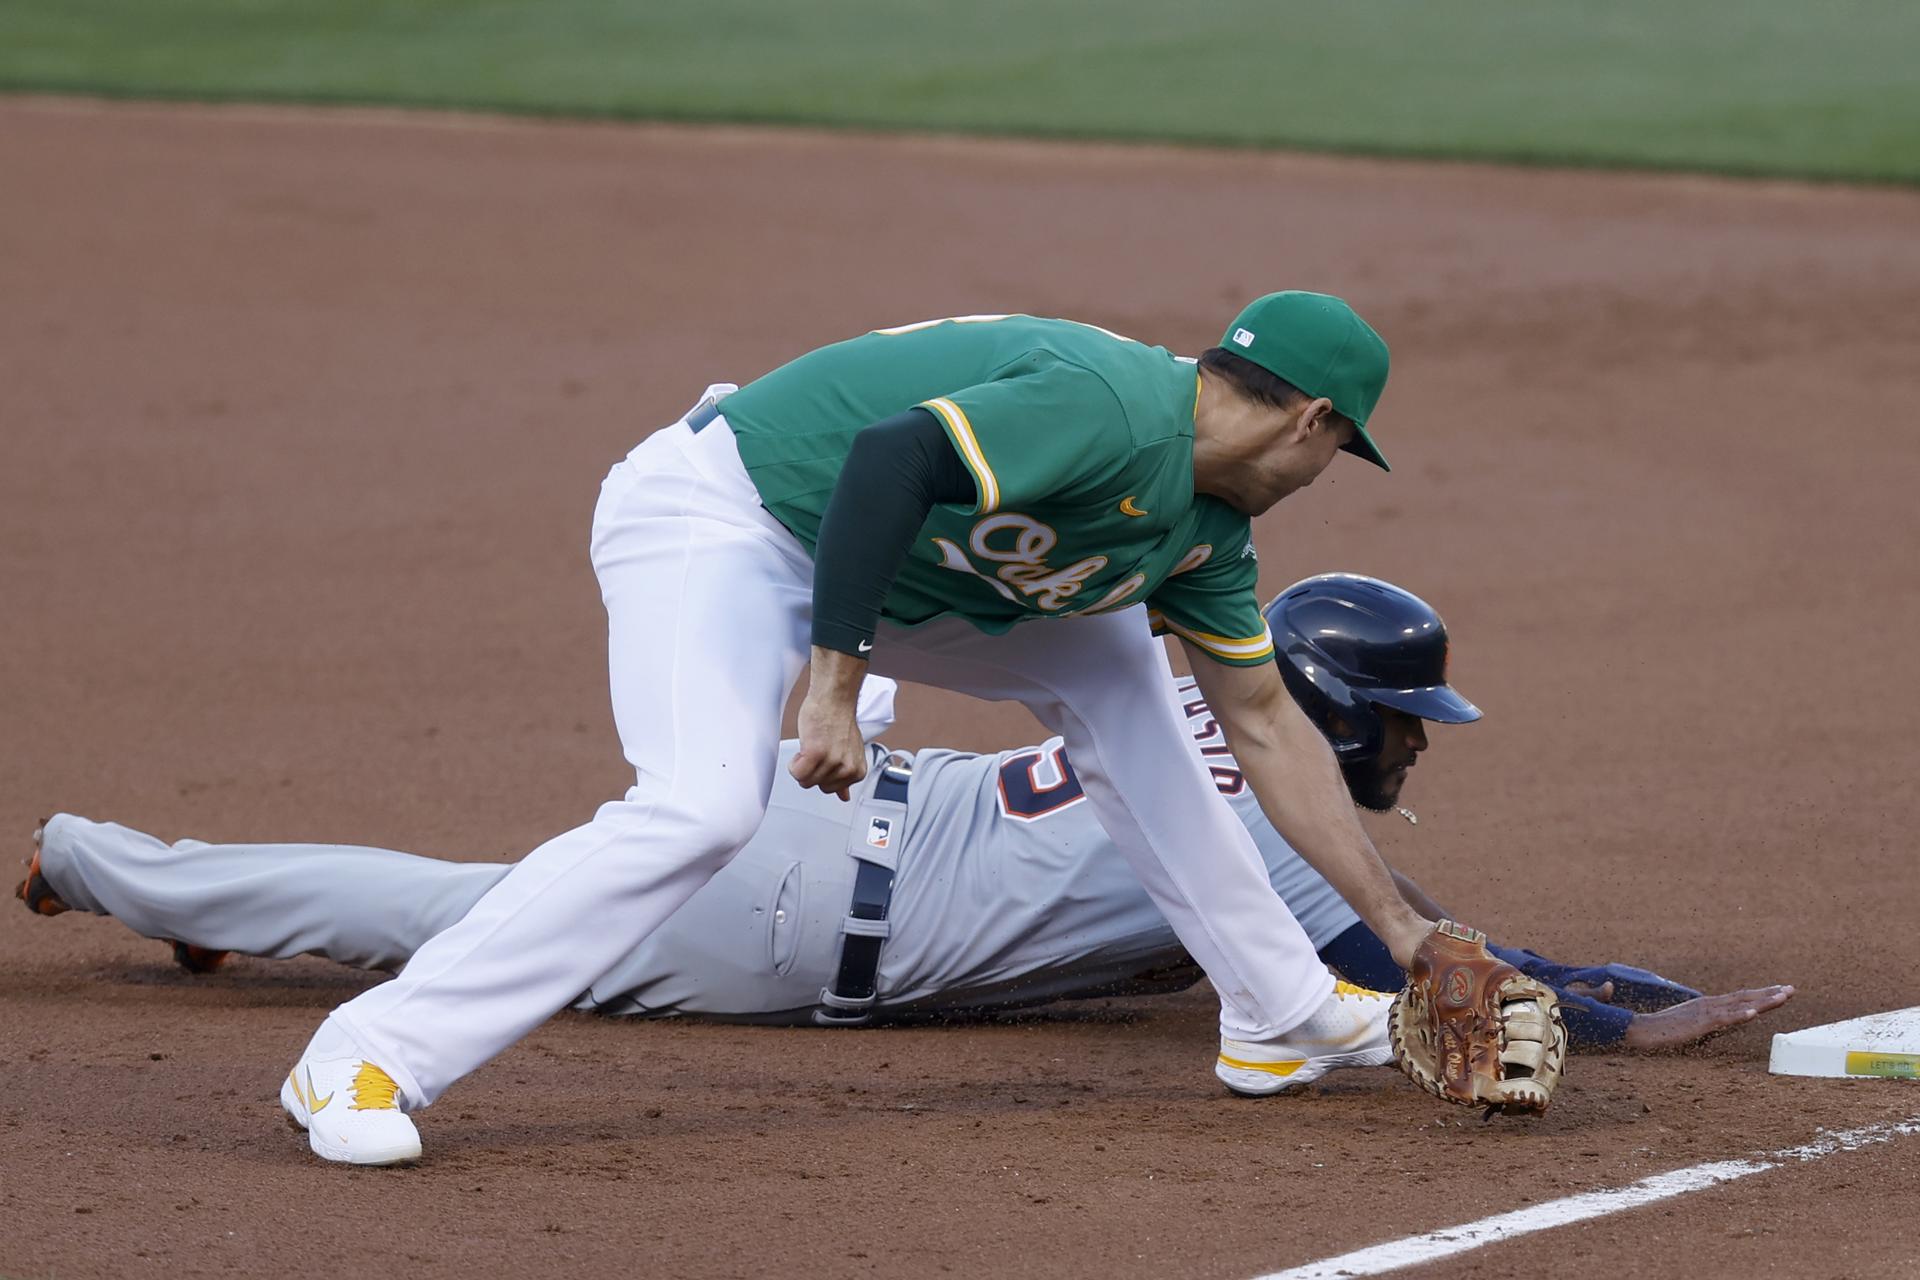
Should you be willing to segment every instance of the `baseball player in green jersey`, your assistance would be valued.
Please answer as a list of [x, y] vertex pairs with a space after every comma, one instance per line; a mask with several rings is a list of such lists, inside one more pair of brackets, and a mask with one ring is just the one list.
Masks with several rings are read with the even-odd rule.
[[1339, 1067], [1387, 1062], [1386, 996], [1336, 984], [1270, 885], [1255, 846], [1190, 748], [1156, 629], [1179, 636], [1248, 785], [1279, 832], [1333, 885], [1404, 966], [1434, 926], [1404, 902], [1357, 821], [1328, 745], [1285, 692], [1257, 598], [1249, 519], [1313, 480], [1343, 448], [1386, 466], [1366, 428], [1389, 371], [1386, 344], [1339, 298], [1290, 291], [1256, 299], [1197, 362], [1088, 325], [1022, 316], [967, 317], [879, 331], [810, 353], [742, 388], [715, 385], [681, 421], [647, 438], [608, 474], [596, 511], [591, 552], [609, 617], [610, 685], [616, 722], [636, 784], [581, 826], [531, 851], [455, 924], [421, 946], [401, 974], [333, 1011], [281, 1086], [282, 1104], [326, 1159], [392, 1164], [420, 1153], [409, 1115], [590, 987], [733, 856], [761, 824], [778, 758], [781, 709], [810, 663], [791, 774], [801, 783], [872, 805], [858, 914], [873, 939], [885, 936], [892, 863], [911, 788], [870, 777], [855, 704], [867, 671], [1025, 704], [1066, 743], [1095, 816], [1221, 997], [1220, 1078], [1238, 1092], [1269, 1093]]

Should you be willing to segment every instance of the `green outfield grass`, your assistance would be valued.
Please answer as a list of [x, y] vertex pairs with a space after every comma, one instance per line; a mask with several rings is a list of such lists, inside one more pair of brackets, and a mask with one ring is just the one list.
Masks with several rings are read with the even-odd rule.
[[1920, 0], [1343, 0], [1313, 4], [1268, 0], [558, 0], [0, 0], [0, 89], [159, 97], [383, 103], [680, 120], [723, 120], [1166, 140], [1560, 163], [1662, 167], [1874, 181], [1920, 182]]

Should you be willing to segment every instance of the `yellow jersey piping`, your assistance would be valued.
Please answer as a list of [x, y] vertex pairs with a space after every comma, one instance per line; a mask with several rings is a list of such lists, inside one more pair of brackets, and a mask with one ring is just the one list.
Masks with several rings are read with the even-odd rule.
[[997, 510], [1000, 500], [1000, 488], [965, 412], [950, 399], [940, 397], [923, 402], [924, 407], [931, 409], [942, 418], [959, 449], [963, 461], [975, 478], [980, 500], [978, 514], [990, 514]]

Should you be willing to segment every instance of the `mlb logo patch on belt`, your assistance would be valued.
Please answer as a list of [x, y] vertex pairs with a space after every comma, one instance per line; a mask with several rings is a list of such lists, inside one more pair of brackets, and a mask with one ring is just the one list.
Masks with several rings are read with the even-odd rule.
[[890, 844], [893, 824], [891, 819], [877, 817], [870, 819], [865, 840], [866, 846], [877, 849], [887, 849]]

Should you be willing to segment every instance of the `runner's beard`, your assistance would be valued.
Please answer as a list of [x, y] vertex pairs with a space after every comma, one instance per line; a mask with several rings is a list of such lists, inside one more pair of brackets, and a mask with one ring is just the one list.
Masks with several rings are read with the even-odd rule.
[[1341, 771], [1355, 804], [1371, 811], [1385, 813], [1396, 810], [1403, 780], [1395, 779], [1393, 771], [1381, 769], [1378, 756], [1367, 760], [1342, 763]]

